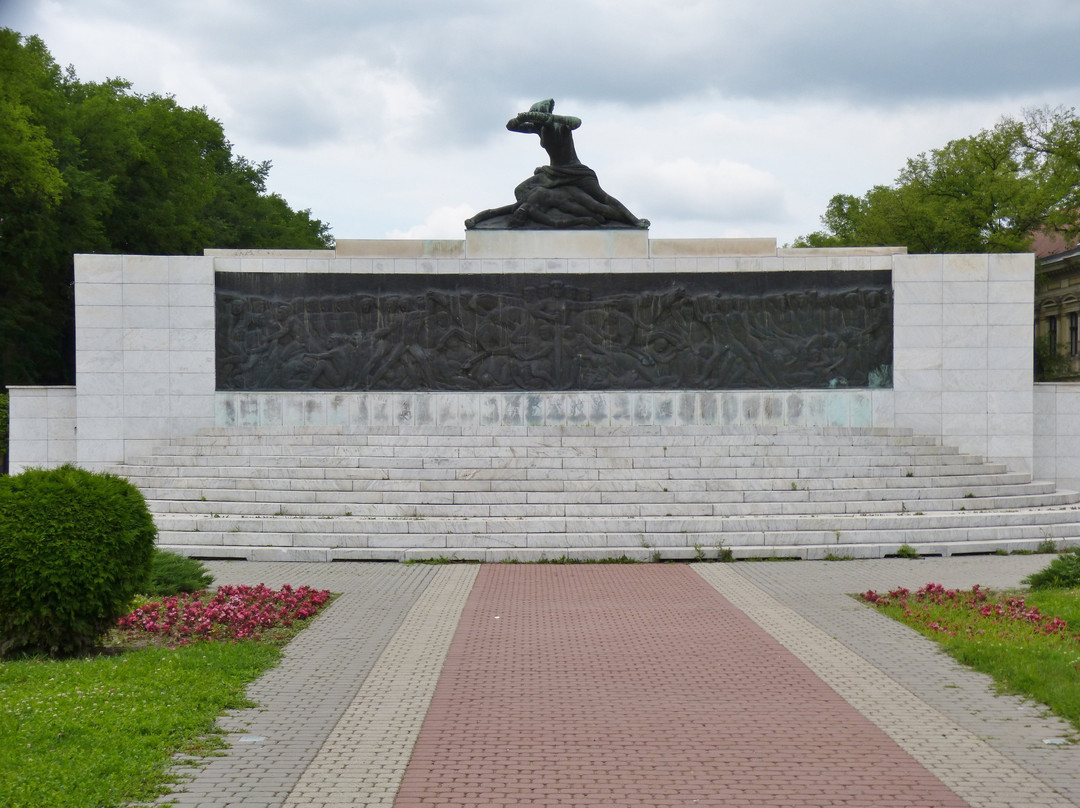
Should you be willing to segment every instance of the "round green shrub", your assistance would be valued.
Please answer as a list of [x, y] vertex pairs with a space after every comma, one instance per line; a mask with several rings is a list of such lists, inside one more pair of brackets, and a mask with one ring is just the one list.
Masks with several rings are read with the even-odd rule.
[[27, 652], [69, 657], [93, 649], [126, 609], [147, 580], [157, 532], [142, 495], [131, 483], [114, 475], [93, 473], [70, 465], [50, 470], [30, 469], [19, 475], [0, 478], [0, 656]]
[[175, 553], [155, 549], [152, 557], [150, 578], [147, 584], [140, 593], [153, 598], [174, 596], [183, 593], [197, 592], [205, 589], [211, 585], [214, 579], [201, 561]]

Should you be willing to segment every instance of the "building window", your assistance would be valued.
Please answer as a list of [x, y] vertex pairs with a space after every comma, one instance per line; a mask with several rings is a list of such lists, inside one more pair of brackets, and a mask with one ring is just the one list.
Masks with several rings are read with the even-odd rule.
[[1054, 354], [1057, 354], [1058, 342], [1058, 320], [1057, 316], [1050, 316], [1047, 320], [1047, 338], [1051, 349]]
[[1077, 356], [1080, 348], [1080, 313], [1074, 312], [1068, 315], [1069, 321], [1069, 354], [1072, 358]]

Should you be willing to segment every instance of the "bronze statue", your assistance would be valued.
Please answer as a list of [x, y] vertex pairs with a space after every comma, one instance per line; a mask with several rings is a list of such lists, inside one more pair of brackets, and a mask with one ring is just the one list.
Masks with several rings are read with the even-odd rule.
[[553, 114], [554, 99], [547, 99], [533, 105], [529, 111], [520, 113], [507, 123], [507, 130], [539, 135], [541, 145], [549, 155], [550, 165], [536, 168], [533, 176], [518, 185], [515, 191], [516, 203], [480, 212], [464, 222], [467, 229], [577, 229], [620, 228], [647, 229], [650, 221], [635, 217], [624, 205], [601, 189], [595, 172], [583, 165], [576, 154], [572, 132], [582, 124], [579, 118]]

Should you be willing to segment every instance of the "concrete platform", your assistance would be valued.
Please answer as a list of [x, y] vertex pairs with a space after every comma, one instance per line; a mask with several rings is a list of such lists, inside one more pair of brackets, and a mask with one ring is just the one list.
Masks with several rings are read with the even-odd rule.
[[218, 583], [311, 584], [344, 593], [286, 652], [284, 662], [254, 685], [250, 694], [260, 707], [222, 719], [232, 744], [228, 755], [211, 760], [173, 800], [178, 806], [545, 805], [1024, 806], [1080, 806], [1080, 745], [1044, 743], [1074, 736], [1069, 727], [1021, 699], [994, 695], [988, 679], [959, 667], [922, 637], [847, 597], [848, 592], [939, 582], [949, 586], [1011, 586], [1048, 561], [1046, 556], [802, 563], [611, 565], [421, 565], [213, 562]]

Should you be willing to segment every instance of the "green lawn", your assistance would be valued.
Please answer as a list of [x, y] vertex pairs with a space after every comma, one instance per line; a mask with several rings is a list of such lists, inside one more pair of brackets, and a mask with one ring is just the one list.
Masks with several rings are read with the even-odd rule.
[[203, 754], [221, 745], [215, 731], [215, 719], [225, 710], [250, 706], [244, 696], [246, 685], [278, 661], [282, 649], [269, 642], [246, 641], [235, 643], [198, 643], [173, 650], [154, 648], [86, 659], [58, 661], [33, 659], [0, 663], [0, 805], [4, 808], [102, 808], [151, 799], [168, 791], [169, 769], [176, 753]]
[[167, 597], [159, 601], [140, 597], [138, 605], [107, 638], [112, 652], [94, 657], [63, 660], [24, 658], [0, 663], [0, 808], [103, 808], [147, 801], [169, 791], [178, 757], [206, 755], [223, 746], [215, 721], [224, 711], [251, 706], [245, 698], [246, 686], [279, 660], [285, 645], [334, 597], [324, 590], [284, 587], [277, 591], [261, 586], [220, 586], [216, 591]]

